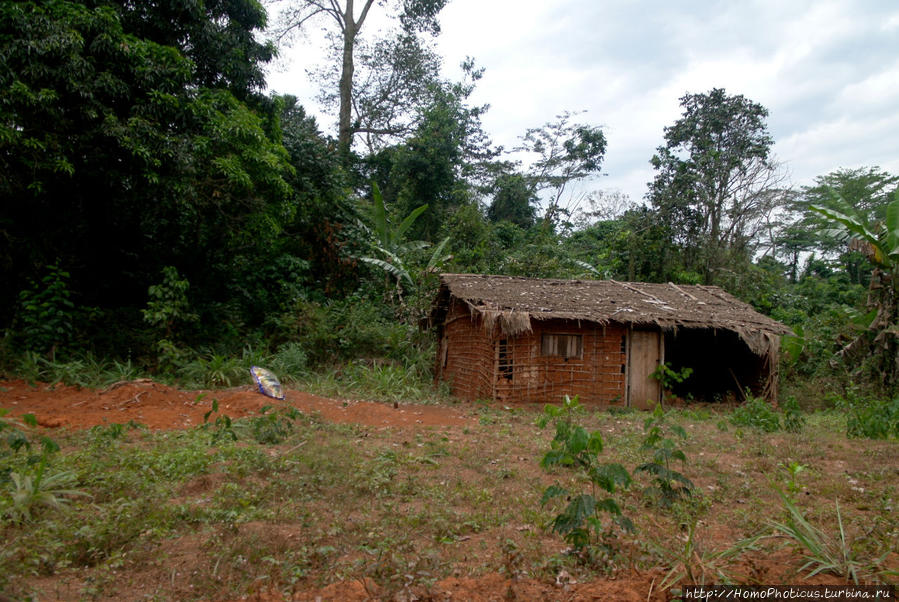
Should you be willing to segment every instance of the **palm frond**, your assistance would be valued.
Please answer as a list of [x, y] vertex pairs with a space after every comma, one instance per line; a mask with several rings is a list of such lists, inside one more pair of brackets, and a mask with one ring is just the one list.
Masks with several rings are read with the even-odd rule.
[[414, 283], [411, 277], [406, 270], [402, 267], [381, 259], [368, 257], [359, 257], [358, 259], [363, 262], [379, 267], [399, 281], [405, 281], [410, 287], [414, 287]]
[[450, 240], [449, 236], [441, 241], [435, 248], [426, 266], [425, 271], [426, 273], [430, 273], [437, 265], [446, 261], [451, 257], [450, 255], [442, 256], [443, 249], [444, 249]]
[[399, 225], [393, 233], [393, 238], [392, 242], [395, 244], [398, 243], [420, 215], [429, 207], [426, 203], [413, 210]]

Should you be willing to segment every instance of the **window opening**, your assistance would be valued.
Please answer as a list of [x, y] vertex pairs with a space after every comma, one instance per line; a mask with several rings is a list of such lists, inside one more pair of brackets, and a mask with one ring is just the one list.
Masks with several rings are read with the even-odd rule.
[[541, 355], [546, 356], [568, 358], [582, 358], [582, 336], [570, 334], [543, 334], [541, 342]]
[[502, 339], [498, 341], [498, 371], [500, 376], [508, 380], [512, 379], [513, 364], [511, 350], [508, 344], [508, 339]]

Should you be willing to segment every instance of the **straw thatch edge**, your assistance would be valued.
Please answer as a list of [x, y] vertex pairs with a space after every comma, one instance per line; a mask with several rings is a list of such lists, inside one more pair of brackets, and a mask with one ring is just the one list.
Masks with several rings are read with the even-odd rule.
[[[434, 317], [439, 313], [439, 306], [444, 305], [444, 313], [453, 297], [464, 302], [473, 318], [480, 318], [486, 331], [493, 332], [497, 327], [504, 336], [514, 336], [532, 331], [532, 320], [562, 319], [603, 325], [614, 322], [634, 327], [656, 327], [664, 331], [675, 331], [680, 328], [722, 330], [734, 332], [756, 356], [776, 357], [779, 350], [781, 335], [791, 333], [789, 328], [759, 313], [717, 287], [696, 285], [654, 285], [643, 283], [625, 283], [614, 281], [564, 281], [495, 276], [443, 274]], [[540, 298], [544, 305], [530, 309], [515, 309], [504, 307], [498, 300], [486, 298], [490, 291], [480, 291], [475, 295], [466, 294], [457, 284], [469, 282], [492, 285], [514, 285], [525, 291], [547, 286], [591, 291], [613, 286], [619, 295], [621, 290], [630, 291], [630, 306], [626, 301], [606, 315], [597, 315], [596, 311], [586, 309], [552, 307], [552, 299]], [[666, 292], [677, 291], [673, 297], [662, 299], [653, 294], [652, 290]], [[717, 314], [703, 315], [701, 307], [716, 304]], [[679, 315], [679, 308], [690, 317]], [[654, 310], [646, 310], [647, 303]], [[724, 317], [721, 313], [727, 313], [732, 317]]]

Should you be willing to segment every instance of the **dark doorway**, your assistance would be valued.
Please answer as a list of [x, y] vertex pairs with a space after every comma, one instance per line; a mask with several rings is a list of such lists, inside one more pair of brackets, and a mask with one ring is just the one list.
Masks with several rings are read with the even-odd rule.
[[680, 398], [702, 401], [719, 401], [731, 398], [742, 400], [747, 389], [754, 395], [761, 395], [764, 382], [764, 358], [755, 355], [735, 332], [724, 330], [679, 328], [665, 333], [665, 361], [675, 372], [687, 367], [694, 369], [692, 375], [682, 383], [673, 386], [672, 392]]

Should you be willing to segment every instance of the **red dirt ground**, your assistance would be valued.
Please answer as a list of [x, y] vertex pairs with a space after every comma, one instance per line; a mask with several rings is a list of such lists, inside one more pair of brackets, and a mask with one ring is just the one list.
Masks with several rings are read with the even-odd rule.
[[375, 402], [329, 399], [298, 391], [286, 390], [283, 402], [264, 396], [249, 386], [215, 391], [184, 391], [147, 380], [117, 384], [102, 390], [95, 390], [61, 385], [29, 384], [21, 380], [0, 382], [0, 408], [7, 408], [14, 417], [29, 413], [35, 414], [39, 425], [50, 428], [66, 427], [73, 429], [88, 428], [97, 425], [134, 421], [158, 430], [189, 428], [203, 423], [203, 415], [212, 408], [213, 399], [218, 400], [220, 413], [235, 418], [256, 414], [265, 406], [291, 405], [306, 413], [319, 413], [322, 419], [332, 422], [364, 424], [378, 427], [463, 426], [476, 422], [461, 411], [441, 406], [405, 405], [394, 406]]
[[[42, 427], [77, 429], [132, 420], [158, 430], [189, 428], [203, 423], [203, 415], [211, 409], [213, 399], [218, 400], [220, 413], [236, 418], [258, 413], [264, 405], [278, 406], [280, 402], [264, 396], [250, 386], [212, 391], [184, 391], [147, 380], [118, 383], [100, 391], [62, 385], [32, 384], [17, 380], [0, 382], [0, 408], [8, 409], [13, 417], [32, 413]], [[569, 583], [549, 584], [530, 579], [515, 580], [495, 573], [475, 578], [450, 578], [439, 582], [426, 592], [405, 592], [413, 599], [486, 601], [515, 600], [619, 600], [623, 601], [666, 600], [666, 596], [656, 588], [664, 575], [659, 571], [638, 573], [585, 583]], [[477, 420], [465, 407], [455, 408], [441, 406], [399, 405], [349, 400], [334, 400], [292, 390], [286, 392], [285, 403], [305, 412], [319, 414], [322, 419], [333, 422], [362, 424], [377, 427], [410, 428], [433, 426], [464, 426], [476, 424]], [[292, 600], [358, 600], [381, 599], [376, 585], [353, 581], [335, 583], [316, 591], [298, 592]], [[788, 562], [782, 558], [756, 559], [747, 570], [758, 580], [771, 583], [786, 582]], [[280, 594], [260, 592], [247, 599], [268, 602], [285, 600]], [[841, 583], [839, 579], [820, 575], [806, 583]]]

